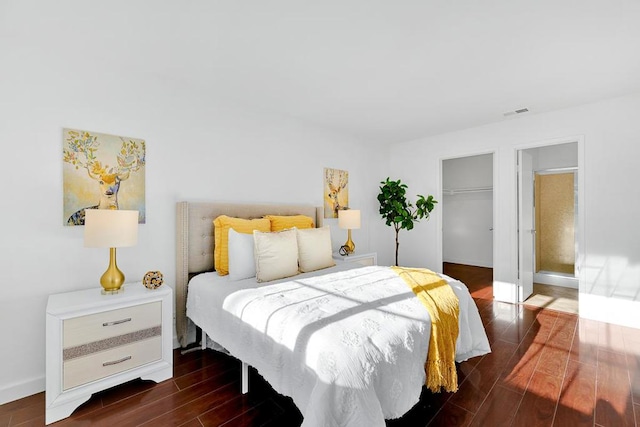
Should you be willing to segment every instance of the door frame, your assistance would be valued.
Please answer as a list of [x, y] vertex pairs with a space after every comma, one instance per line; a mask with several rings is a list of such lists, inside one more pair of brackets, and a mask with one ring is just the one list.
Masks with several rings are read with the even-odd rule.
[[[515, 242], [514, 247], [516, 251], [515, 256], [516, 263], [515, 268], [517, 276], [518, 295], [522, 295], [520, 279], [520, 267], [518, 261], [519, 256], [518, 233], [518, 213], [519, 205], [517, 191], [518, 169], [517, 165], [518, 151], [523, 150], [572, 143], [576, 143], [578, 151], [577, 156], [578, 163], [576, 172], [578, 189], [578, 211], [575, 225], [577, 252], [575, 268], [578, 281], [578, 289], [580, 294], [585, 291], [586, 281], [586, 269], [584, 264], [586, 255], [585, 222], [585, 158], [584, 135], [572, 136], [543, 140], [526, 144], [515, 146], [513, 152], [513, 157], [515, 166], [513, 179], [514, 179], [516, 190], [514, 197], [516, 201], [515, 220], [516, 229], [514, 231]], [[524, 302], [520, 300], [517, 302]]]
[[[517, 185], [517, 208], [518, 216], [517, 225], [518, 247], [518, 301], [521, 302], [527, 299], [533, 292], [533, 279], [535, 259], [535, 190], [534, 185], [535, 175], [533, 167], [533, 156], [526, 150], [518, 150], [517, 171], [518, 180]], [[524, 171], [528, 174], [527, 178], [522, 177]]]
[[[474, 151], [461, 154], [440, 157], [439, 162], [439, 174], [438, 193], [437, 200], [444, 202], [444, 178], [443, 174], [444, 170], [444, 161], [449, 160], [492, 154], [492, 215], [493, 219], [492, 246], [492, 264], [495, 265], [496, 253], [495, 234], [497, 205], [496, 189], [498, 184], [498, 154], [497, 150], [485, 150], [483, 151]], [[442, 215], [437, 215], [437, 234], [439, 253], [439, 263], [441, 269], [444, 261], [443, 219]]]

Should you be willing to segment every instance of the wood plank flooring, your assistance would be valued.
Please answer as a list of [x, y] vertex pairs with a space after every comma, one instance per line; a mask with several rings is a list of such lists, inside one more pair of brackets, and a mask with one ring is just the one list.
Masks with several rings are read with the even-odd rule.
[[[421, 426], [637, 426], [640, 421], [640, 330], [580, 319], [576, 316], [544, 308], [508, 304], [492, 301], [492, 269], [445, 264], [445, 272], [467, 284], [478, 306], [492, 346], [491, 354], [458, 364], [459, 392], [435, 394], [424, 391], [418, 404], [400, 419], [387, 421], [388, 427]], [[159, 384], [137, 380], [96, 394], [69, 417], [52, 426], [200, 426], [299, 426], [302, 420], [300, 413], [289, 398], [277, 394], [256, 372], [251, 372], [251, 391], [247, 396], [240, 393], [240, 366], [236, 359], [211, 351], [198, 351], [183, 355], [175, 351], [174, 378]], [[44, 392], [0, 406], [0, 426], [44, 426]]]
[[579, 310], [578, 297], [579, 299], [578, 289], [534, 283], [532, 295], [524, 301], [524, 305], [530, 305], [578, 315]]

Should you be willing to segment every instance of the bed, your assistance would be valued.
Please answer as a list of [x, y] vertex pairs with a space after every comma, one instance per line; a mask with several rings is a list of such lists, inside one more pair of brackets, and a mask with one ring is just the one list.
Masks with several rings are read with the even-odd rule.
[[[179, 342], [184, 347], [189, 347], [189, 322], [202, 330], [212, 347], [227, 351], [247, 365], [253, 366], [279, 393], [290, 396], [303, 414], [304, 424], [309, 426], [352, 425], [383, 426], [385, 419], [399, 418], [417, 403], [425, 380], [424, 365], [429, 345], [430, 317], [411, 290], [390, 268], [378, 266], [360, 267], [347, 263], [278, 280], [260, 283], [254, 278], [232, 280], [213, 271], [214, 231], [213, 220], [221, 215], [243, 218], [259, 218], [265, 215], [304, 215], [314, 218], [316, 227], [323, 226], [322, 208], [304, 205], [267, 205], [193, 202], [180, 202], [177, 206], [177, 240], [176, 325]], [[465, 285], [454, 279], [443, 276], [458, 298], [460, 307], [459, 328], [455, 357], [458, 362], [490, 352], [489, 344], [476, 307]]]

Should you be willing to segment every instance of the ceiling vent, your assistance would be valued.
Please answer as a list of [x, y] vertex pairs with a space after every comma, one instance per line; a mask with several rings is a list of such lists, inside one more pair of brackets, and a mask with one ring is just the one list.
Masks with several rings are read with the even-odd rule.
[[506, 117], [518, 114], [522, 114], [527, 112], [529, 111], [528, 108], [523, 108], [512, 111], [511, 111], [504, 113], [505, 118]]

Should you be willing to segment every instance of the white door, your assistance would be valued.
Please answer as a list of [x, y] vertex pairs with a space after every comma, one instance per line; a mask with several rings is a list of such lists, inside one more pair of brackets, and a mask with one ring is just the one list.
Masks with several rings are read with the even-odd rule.
[[534, 196], [533, 173], [533, 159], [531, 154], [519, 149], [518, 154], [518, 231], [519, 255], [518, 259], [519, 265], [519, 270], [518, 274], [519, 278], [519, 301], [522, 302], [533, 293], [534, 248]]

